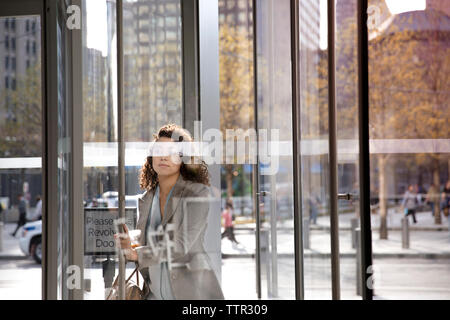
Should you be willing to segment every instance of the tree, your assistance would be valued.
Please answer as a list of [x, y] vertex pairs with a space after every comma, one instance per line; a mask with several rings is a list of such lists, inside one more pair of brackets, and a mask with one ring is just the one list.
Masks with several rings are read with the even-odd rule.
[[[254, 68], [253, 53], [253, 45], [252, 36], [248, 34], [245, 30], [225, 24], [221, 24], [219, 31], [219, 41], [220, 51], [219, 55], [220, 103], [220, 128], [225, 138], [227, 129], [245, 129], [254, 128], [254, 107], [253, 72]], [[224, 164], [227, 189], [227, 198], [233, 197], [233, 174], [237, 169], [236, 164]]]
[[[447, 139], [450, 135], [448, 123], [449, 105], [449, 89], [448, 78], [450, 62], [449, 37], [449, 18], [441, 13], [433, 10], [406, 13], [393, 17], [388, 28], [373, 30], [369, 44], [369, 86], [370, 136], [371, 140], [384, 139]], [[357, 117], [357, 97], [356, 22], [351, 20], [340, 24], [342, 28], [336, 36], [336, 90], [338, 139], [351, 139], [357, 137]], [[310, 52], [304, 51], [303, 55], [319, 55], [318, 64], [311, 67], [318, 71], [310, 70], [311, 66], [303, 66], [303, 73], [307, 73], [306, 87], [301, 87], [303, 119], [308, 119], [306, 123], [302, 123], [302, 139], [312, 138], [328, 132], [327, 110], [328, 106], [328, 76], [327, 51]], [[372, 155], [372, 164], [378, 168], [378, 196], [380, 204], [380, 239], [387, 239], [387, 169], [395, 155], [391, 153], [381, 154]], [[423, 164], [432, 167], [434, 184], [439, 185], [439, 159], [443, 155], [430, 153], [425, 155], [412, 153], [417, 162], [420, 157]], [[436, 223], [440, 223], [440, 214], [436, 212]]]
[[4, 97], [3, 102], [3, 109], [7, 116], [5, 121], [0, 124], [0, 130], [2, 134], [0, 137], [0, 154], [5, 157], [40, 157], [42, 153], [42, 144], [41, 89], [41, 71], [40, 64], [36, 63], [28, 68], [25, 74], [17, 77], [17, 81], [16, 90], [8, 89], [3, 92]]
[[[447, 30], [450, 23], [450, 18], [435, 10], [411, 12], [396, 16], [389, 28], [384, 31], [370, 42], [369, 49], [370, 115], [371, 139], [378, 139], [394, 138], [399, 139], [431, 139], [448, 138], [450, 134], [448, 123], [450, 88], [448, 82], [450, 55], [449, 46], [450, 34]], [[380, 238], [385, 239], [387, 235], [386, 214], [387, 216], [385, 169], [392, 154], [379, 154], [378, 159], [380, 186], [380, 213], [381, 219]], [[434, 183], [439, 187], [439, 160], [440, 154], [428, 154], [432, 166]], [[439, 209], [435, 213], [435, 223], [441, 223]], [[447, 26], [440, 30], [440, 24]]]

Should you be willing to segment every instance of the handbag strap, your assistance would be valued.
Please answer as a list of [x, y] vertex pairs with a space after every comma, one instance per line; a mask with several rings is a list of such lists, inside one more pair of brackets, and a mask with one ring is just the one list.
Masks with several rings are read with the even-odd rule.
[[127, 283], [132, 277], [136, 272], [137, 284], [139, 287], [139, 274], [137, 273], [138, 269], [138, 268], [137, 266], [131, 274], [126, 281]]

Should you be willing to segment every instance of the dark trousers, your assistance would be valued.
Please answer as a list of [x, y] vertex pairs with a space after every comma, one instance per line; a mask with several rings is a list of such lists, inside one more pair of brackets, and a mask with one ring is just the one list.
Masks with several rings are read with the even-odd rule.
[[416, 217], [415, 214], [415, 210], [411, 209], [407, 209], [407, 213], [406, 216], [412, 215], [413, 219], [413, 222], [416, 223], [417, 223]]
[[12, 235], [15, 236], [17, 232], [20, 228], [21, 227], [26, 224], [26, 213], [21, 213], [19, 217], [19, 220], [16, 228]]
[[221, 236], [222, 240], [225, 236], [231, 241], [235, 243], [239, 243], [238, 242], [235, 237], [234, 232], [234, 227], [232, 226], [230, 227], [226, 227], [224, 231]]
[[313, 220], [313, 224], [316, 224], [317, 222], [317, 217], [318, 213], [316, 208], [311, 207], [309, 221]]

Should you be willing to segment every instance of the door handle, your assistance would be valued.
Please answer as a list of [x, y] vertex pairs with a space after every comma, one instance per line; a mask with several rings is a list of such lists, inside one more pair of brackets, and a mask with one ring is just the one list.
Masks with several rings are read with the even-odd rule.
[[353, 199], [353, 195], [348, 193], [346, 194], [338, 194], [337, 198], [340, 200], [348, 200], [348, 201]]
[[262, 192], [257, 192], [256, 195], [261, 196], [266, 196], [270, 195], [270, 192], [268, 191], [260, 191]]

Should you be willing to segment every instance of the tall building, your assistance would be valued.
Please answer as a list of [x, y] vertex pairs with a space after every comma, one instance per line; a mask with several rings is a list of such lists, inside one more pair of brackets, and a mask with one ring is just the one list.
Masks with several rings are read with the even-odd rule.
[[5, 116], [0, 116], [0, 119], [14, 119], [14, 111], [11, 104], [12, 103], [8, 96], [9, 92], [18, 90], [18, 81], [25, 78], [27, 69], [39, 63], [41, 46], [40, 39], [40, 18], [32, 16], [25, 17], [16, 17], [0, 18], [0, 89], [0, 115], [7, 115]]
[[335, 7], [335, 15], [336, 19], [337, 29], [339, 32], [339, 25], [345, 21], [350, 18], [352, 22], [356, 21], [357, 0], [336, 0]]
[[248, 32], [251, 36], [253, 33], [253, 0], [219, 0], [219, 24], [227, 24], [231, 26], [234, 26]]
[[[126, 133], [132, 141], [151, 141], [153, 132], [167, 122], [173, 122], [181, 124], [182, 92], [182, 46], [181, 5], [180, 0], [140, 0], [133, 2], [124, 3], [124, 75], [125, 81], [124, 106], [128, 116]], [[136, 128], [136, 121], [142, 125]]]
[[315, 50], [319, 49], [320, 43], [320, 0], [308, 0], [304, 1], [300, 1], [300, 46], [304, 49]]
[[83, 83], [84, 105], [84, 111], [85, 115], [90, 115], [85, 117], [84, 131], [86, 141], [94, 142], [107, 141], [107, 137], [106, 133], [107, 129], [107, 112], [108, 108], [107, 85], [107, 60], [100, 50], [92, 48], [83, 47]]
[[[300, 52], [299, 69], [301, 70], [300, 77], [300, 98], [304, 106], [306, 107], [307, 95], [311, 93], [318, 94], [318, 90], [316, 86], [310, 82], [310, 79], [317, 79], [319, 74], [319, 63], [321, 58], [319, 53], [320, 49], [320, 26], [321, 14], [327, 14], [320, 11], [320, 0], [308, 0], [306, 1], [300, 1], [299, 15], [300, 41]], [[302, 127], [305, 135], [317, 135], [320, 133], [315, 131], [318, 127], [304, 117], [302, 120]], [[311, 112], [317, 113], [317, 119], [319, 119], [319, 106], [316, 102], [314, 107], [310, 106]]]

